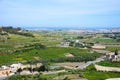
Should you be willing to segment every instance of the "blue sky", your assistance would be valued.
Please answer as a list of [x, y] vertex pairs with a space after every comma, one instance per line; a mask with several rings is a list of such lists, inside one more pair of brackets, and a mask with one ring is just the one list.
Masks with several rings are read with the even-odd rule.
[[21, 27], [25, 26], [30, 27], [75, 27], [83, 28], [96, 27], [94, 28], [101, 27], [101, 28], [108, 27], [120, 27], [120, 0], [0, 0], [0, 25], [5, 26], [17, 26]]

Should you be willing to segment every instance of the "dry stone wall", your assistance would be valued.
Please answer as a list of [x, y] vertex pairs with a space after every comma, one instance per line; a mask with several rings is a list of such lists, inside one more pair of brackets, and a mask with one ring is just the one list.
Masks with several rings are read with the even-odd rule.
[[95, 67], [97, 71], [109, 71], [120, 72], [120, 68], [116, 67], [109, 67], [97, 65], [95, 63]]

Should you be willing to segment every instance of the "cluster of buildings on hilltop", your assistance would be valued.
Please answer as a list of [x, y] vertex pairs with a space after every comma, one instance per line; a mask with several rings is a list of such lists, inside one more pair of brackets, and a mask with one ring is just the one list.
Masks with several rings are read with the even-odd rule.
[[34, 68], [39, 67], [43, 64], [39, 63], [38, 63], [34, 65], [27, 64], [29, 65], [24, 65], [20, 63], [16, 63], [18, 64], [14, 64], [7, 66], [1, 66], [0, 69], [0, 76], [3, 76], [14, 75], [20, 67], [22, 69], [29, 68], [31, 68], [29, 67]]
[[120, 28], [112, 28], [110, 29], [98, 29], [94, 30], [90, 29], [78, 29], [68, 30], [68, 32], [73, 33], [74, 35], [74, 33], [78, 34], [85, 33], [113, 33], [120, 32]]
[[115, 61], [120, 61], [120, 51], [114, 51], [116, 52], [111, 52], [107, 54], [106, 55], [106, 60]]
[[16, 72], [18, 68], [20, 68], [22, 64], [20, 63], [16, 64], [13, 64], [9, 66], [1, 66], [0, 69], [0, 76], [8, 75], [12, 75]]
[[60, 45], [62, 47], [69, 47], [70, 42], [61, 42]]
[[69, 41], [61, 42], [60, 45], [62, 47], [67, 47], [71, 46], [71, 44], [72, 42], [72, 46], [78, 47], [82, 47], [86, 45], [85, 44], [79, 40], [75, 40], [73, 41]]

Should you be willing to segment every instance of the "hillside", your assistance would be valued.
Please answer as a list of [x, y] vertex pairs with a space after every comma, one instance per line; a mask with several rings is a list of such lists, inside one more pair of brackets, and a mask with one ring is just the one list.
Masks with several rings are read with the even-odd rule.
[[9, 26], [5, 27], [7, 26], [3, 26], [1, 27], [0, 28], [0, 35], [5, 35], [12, 34], [16, 34], [25, 36], [30, 37], [35, 37], [27, 30], [22, 30], [20, 27], [14, 28], [11, 26]]

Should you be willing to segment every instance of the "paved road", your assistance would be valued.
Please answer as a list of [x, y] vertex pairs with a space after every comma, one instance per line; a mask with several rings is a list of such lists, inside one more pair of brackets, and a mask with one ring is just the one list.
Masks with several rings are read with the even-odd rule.
[[105, 60], [103, 58], [106, 56], [100, 56], [102, 57], [95, 59], [97, 60], [91, 61], [89, 61], [86, 63], [77, 67], [78, 68], [73, 68], [76, 69], [84, 69], [91, 64], [95, 64], [95, 63]]
[[[102, 59], [106, 56], [100, 56], [102, 57], [95, 59], [97, 60], [92, 61], [88, 61], [88, 62], [84, 64], [79, 66], [79, 67], [73, 69], [84, 69], [91, 64], [94, 64], [103, 60], [105, 59]], [[63, 71], [59, 71], [51, 72], [43, 72], [43, 74], [55, 74], [61, 72], [66, 72], [64, 69]]]

